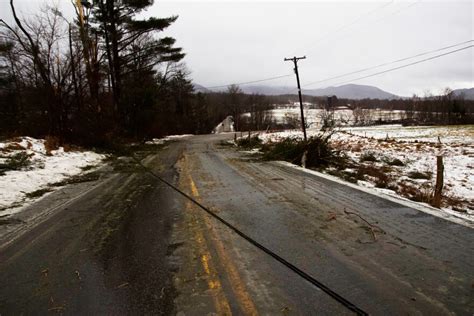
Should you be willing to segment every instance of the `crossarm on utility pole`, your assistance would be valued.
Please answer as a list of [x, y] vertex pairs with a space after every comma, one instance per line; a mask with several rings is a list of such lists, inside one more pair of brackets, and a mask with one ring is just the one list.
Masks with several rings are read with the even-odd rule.
[[306, 59], [306, 56], [300, 57], [296, 57], [296, 56], [292, 58], [284, 58], [284, 61], [293, 61], [294, 65], [295, 68], [294, 68], [296, 76], [297, 82], [299, 100], [300, 106], [301, 116], [301, 120], [302, 128], [304, 136], [304, 140], [307, 141], [306, 127], [305, 122], [303, 106], [302, 99], [301, 89], [297, 62], [302, 59]]

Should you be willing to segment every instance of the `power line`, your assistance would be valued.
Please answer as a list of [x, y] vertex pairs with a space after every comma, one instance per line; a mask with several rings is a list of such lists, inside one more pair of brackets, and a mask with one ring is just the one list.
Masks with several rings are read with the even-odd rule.
[[[328, 35], [335, 32], [339, 32], [355, 24], [364, 17], [372, 14], [377, 11], [382, 9], [392, 4], [395, 1], [393, 0], [388, 2], [370, 11], [363, 14], [348, 24], [342, 26], [333, 32], [330, 32], [318, 39], [317, 41], [319, 41], [324, 38]], [[209, 89], [215, 89], [228, 87], [232, 85], [245, 85], [249, 84], [262, 82], [274, 80], [291, 76], [293, 74], [286, 74], [288, 75], [283, 75], [256, 80], [237, 83], [233, 83], [224, 85], [213, 86], [209, 87], [203, 87]], [[417, 1], [389, 15], [395, 14], [418, 3], [422, 0], [417, 0]], [[383, 20], [383, 19], [377, 20], [377, 22]]]
[[383, 16], [379, 19], [374, 22], [375, 23], [377, 23], [385, 19], [386, 18], [397, 14], [404, 10], [416, 5], [422, 1], [420, 0], [418, 0], [406, 6], [401, 8], [398, 10], [386, 15], [387, 16]]
[[332, 77], [316, 81], [303, 85], [303, 87], [305, 87], [339, 78], [345, 77], [350, 75], [375, 69], [392, 64], [397, 63], [418, 57], [424, 56], [430, 54], [441, 51], [451, 48], [469, 43], [474, 41], [474, 40], [469, 40], [463, 42], [448, 46], [440, 48], [426, 52], [421, 53], [411, 56], [384, 63], [374, 66], [369, 67], [346, 73]]
[[216, 213], [180, 189], [157, 174], [147, 167], [138, 159], [134, 155], [132, 157], [144, 170], [182, 196], [197, 206], [209, 215], [224, 225], [239, 236], [283, 265], [301, 277], [308, 282], [334, 299], [339, 303], [357, 315], [368, 315], [368, 313], [339, 294], [324, 284], [282, 257], [276, 253], [248, 235]]
[[[324, 79], [307, 84], [302, 86], [307, 87], [314, 84], [323, 82], [327, 81], [370, 70], [382, 67], [391, 64], [411, 59], [417, 57], [423, 56], [428, 54], [440, 51], [457, 46], [468, 43], [473, 42], [474, 40], [471, 40], [448, 46], [431, 51], [418, 54], [413, 56], [407, 57], [375, 66], [366, 68], [348, 73], [342, 74], [337, 76]], [[338, 85], [360, 80], [404, 68], [424, 62], [451, 54], [473, 47], [474, 45], [470, 45], [456, 50], [434, 56], [404, 65], [361, 77], [342, 82], [337, 83], [334, 85]], [[208, 87], [203, 88], [209, 89], [224, 88], [233, 85], [243, 85], [262, 82], [269, 81], [292, 76], [292, 74], [286, 74], [288, 75], [283, 75], [272, 77], [257, 80], [223, 85]], [[296, 90], [293, 88], [288, 89], [288, 93], [294, 90]]]
[[[411, 3], [406, 6], [402, 7], [396, 11], [390, 12], [389, 13], [374, 21], [369, 22], [367, 25], [372, 24], [377, 24], [382, 21], [401, 12], [414, 6], [423, 1], [421, 0], [416, 0], [415, 2]], [[390, 3], [382, 5], [381, 7], [376, 8], [372, 11], [371, 11], [364, 15], [369, 15], [376, 11], [377, 11], [391, 4], [391, 1]], [[319, 43], [317, 42], [322, 42], [322, 39], [328, 36], [323, 36], [325, 37], [321, 38], [315, 42], [313, 42], [313, 44], [309, 49], [310, 50], [318, 46], [319, 45], [313, 45]], [[341, 29], [349, 27], [349, 25], [344, 26], [340, 29], [335, 31], [337, 32], [341, 31]], [[333, 38], [328, 42], [330, 43], [335, 39]], [[349, 23], [352, 25], [356, 24], [355, 21], [353, 23]], [[341, 37], [339, 37], [340, 41]], [[359, 20], [361, 19], [356, 19]]]
[[470, 45], [462, 48], [445, 53], [434, 56], [404, 65], [389, 69], [379, 72], [365, 76], [357, 78], [342, 82], [337, 83], [334, 85], [339, 85], [349, 83], [355, 81], [361, 80], [367, 78], [372, 77], [386, 73], [411, 66], [424, 62], [442, 57], [448, 55], [468, 49], [472, 47], [474, 47], [474, 45]]
[[242, 82], [238, 83], [234, 83], [223, 85], [207, 87], [204, 88], [209, 89], [224, 88], [233, 85], [244, 85], [249, 84], [262, 82], [274, 80], [286, 77], [292, 76], [292, 74], [285, 74], [287, 75], [282, 75], [268, 78], [260, 79], [252, 81]]
[[353, 25], [358, 23], [361, 19], [374, 13], [390, 5], [395, 1], [393, 0], [391, 1], [383, 4], [370, 11], [366, 12], [363, 14], [359, 16], [354, 20], [353, 21], [343, 25], [335, 30], [334, 31], [330, 31], [326, 33], [311, 43], [310, 44], [309, 50], [310, 50], [318, 43], [322, 40], [328, 37], [329, 35], [338, 33], [352, 26]]

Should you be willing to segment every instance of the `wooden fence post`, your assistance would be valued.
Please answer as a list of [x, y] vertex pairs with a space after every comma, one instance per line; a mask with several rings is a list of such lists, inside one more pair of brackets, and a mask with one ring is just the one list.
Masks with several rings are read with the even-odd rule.
[[436, 181], [435, 188], [432, 205], [438, 208], [440, 208], [441, 204], [442, 193], [444, 177], [444, 173], [443, 156], [437, 156], [437, 168]]

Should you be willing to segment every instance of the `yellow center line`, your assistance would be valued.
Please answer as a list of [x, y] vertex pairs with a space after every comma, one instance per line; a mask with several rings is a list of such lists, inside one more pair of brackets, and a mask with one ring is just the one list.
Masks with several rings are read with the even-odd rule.
[[[238, 302], [241, 309], [245, 315], [259, 315], [254, 304], [236, 267], [232, 262], [230, 255], [227, 252], [223, 243], [219, 238], [218, 234], [208, 217], [204, 217], [204, 221], [211, 234], [212, 239], [219, 258], [224, 268], [233, 292]], [[189, 177], [189, 182], [192, 194], [195, 198], [199, 197], [199, 192], [190, 174]]]
[[[207, 283], [208, 287], [211, 291], [211, 293], [215, 308], [218, 315], [232, 315], [231, 309], [227, 299], [223, 291], [221, 283], [217, 275], [217, 273], [210, 264], [212, 258], [205, 241], [204, 235], [198, 227], [195, 227], [193, 230], [195, 235], [195, 239], [198, 245], [198, 250], [200, 254], [200, 258], [201, 264], [205, 273], [207, 277]], [[186, 208], [190, 210], [192, 209], [193, 205], [190, 201], [186, 203]], [[197, 222], [194, 218], [193, 220], [197, 225]]]

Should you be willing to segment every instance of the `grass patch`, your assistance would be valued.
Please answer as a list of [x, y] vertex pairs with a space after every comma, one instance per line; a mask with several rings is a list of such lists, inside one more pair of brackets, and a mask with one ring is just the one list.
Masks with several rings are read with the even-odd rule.
[[24, 169], [25, 168], [31, 165], [31, 160], [30, 162], [31, 155], [30, 155], [25, 152], [19, 152], [7, 158], [5, 162], [1, 163], [0, 164], [0, 174], [4, 174], [5, 171], [18, 170]]
[[144, 155], [145, 157], [151, 153], [155, 152], [163, 148], [167, 144], [148, 144], [144, 143], [136, 144], [112, 143], [113, 144], [108, 144], [108, 146], [100, 149], [102, 150], [98, 153], [110, 154], [113, 155], [111, 159], [113, 159], [113, 156], [117, 157], [122, 156], [129, 157], [134, 156], [138, 158], [142, 157]]
[[27, 193], [24, 195], [28, 198], [37, 198], [43, 196], [43, 195], [52, 191], [52, 189], [48, 188], [42, 188], [44, 189], [39, 189], [35, 191]]
[[431, 204], [432, 200], [432, 190], [429, 186], [425, 185], [426, 186], [417, 187], [404, 183], [399, 183], [399, 188], [398, 193], [416, 202], [422, 202]]
[[51, 186], [57, 187], [72, 184], [87, 182], [95, 181], [99, 179], [100, 177], [100, 173], [98, 172], [89, 172], [91, 173], [82, 174], [74, 176], [71, 177], [61, 181], [51, 184]]
[[430, 172], [426, 172], [412, 171], [407, 174], [407, 175], [409, 178], [416, 179], [430, 180], [432, 177], [432, 173]]
[[110, 145], [99, 153], [107, 154], [107, 158], [103, 161], [110, 163], [114, 171], [121, 172], [143, 172], [143, 168], [134, 160], [136, 159], [140, 161], [149, 156], [156, 153], [164, 148], [167, 144], [147, 144], [143, 143], [137, 144], [116, 144], [108, 144]]
[[399, 159], [397, 158], [389, 158], [387, 157], [382, 160], [387, 164], [391, 166], [405, 166], [405, 163]]
[[363, 153], [362, 154], [360, 157], [360, 161], [367, 162], [377, 162], [378, 160], [378, 159], [375, 153], [370, 151], [367, 151]]
[[376, 187], [381, 188], [387, 188], [391, 187], [392, 179], [388, 173], [389, 170], [385, 168], [380, 168], [372, 166], [367, 166], [361, 165], [358, 167], [357, 174], [357, 178], [360, 179], [365, 179], [367, 176], [372, 178], [374, 183]]

